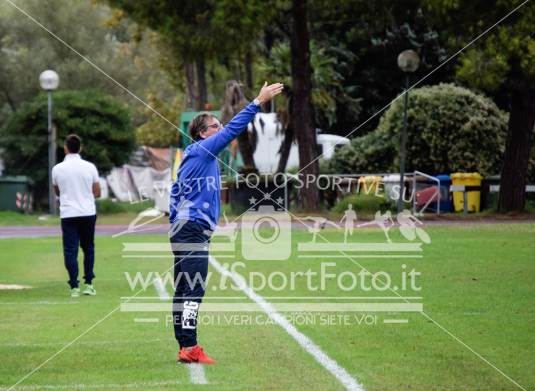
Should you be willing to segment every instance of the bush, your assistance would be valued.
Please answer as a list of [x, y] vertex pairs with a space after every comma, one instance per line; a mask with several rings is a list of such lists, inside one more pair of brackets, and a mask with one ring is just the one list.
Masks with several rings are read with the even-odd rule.
[[378, 211], [385, 212], [386, 210], [390, 210], [395, 207], [392, 202], [384, 196], [380, 197], [373, 194], [352, 194], [345, 197], [336, 204], [331, 210], [336, 213], [342, 213], [347, 210], [349, 204], [353, 204], [353, 208], [357, 213], [374, 214]]
[[96, 206], [97, 214], [109, 214], [124, 213], [126, 212], [126, 208], [122, 202], [115, 202], [110, 199], [103, 199], [101, 200], [96, 200]]
[[[148, 107], [145, 111], [149, 119], [143, 124], [136, 129], [136, 140], [138, 145], [142, 145], [160, 148], [167, 148], [173, 146], [178, 146], [179, 134], [178, 129], [160, 117], [154, 114]], [[158, 112], [165, 118], [175, 120], [177, 112], [181, 111], [182, 103], [178, 97], [172, 104], [167, 104], [158, 98], [153, 94], [149, 94], [147, 99], [150, 107]]]
[[[94, 163], [101, 174], [125, 163], [135, 146], [135, 135], [130, 123], [130, 117], [127, 108], [112, 97], [93, 91], [61, 91], [54, 93], [54, 110], [53, 117], [57, 132], [56, 159], [58, 163], [64, 158], [63, 145], [65, 137], [71, 133], [76, 133], [82, 138], [83, 144], [82, 154], [84, 158]], [[35, 181], [35, 200], [38, 201], [47, 195], [48, 171], [47, 108], [47, 96], [43, 92], [32, 101], [25, 104], [16, 112], [0, 130], [0, 148], [3, 148], [3, 158], [7, 175], [28, 175]]]
[[[475, 171], [485, 175], [495, 174], [500, 172], [504, 149], [508, 117], [488, 98], [461, 87], [450, 84], [442, 84], [411, 90], [409, 97], [407, 153], [406, 170], [411, 171], [417, 170], [432, 174], [461, 171], [470, 172]], [[397, 99], [384, 114], [376, 130], [366, 135], [352, 139], [351, 143], [339, 149], [329, 163], [328, 171], [340, 173], [369, 172], [399, 172], [399, 145], [400, 135], [403, 125], [403, 99]]]
[[130, 212], [134, 213], [138, 213], [149, 208], [154, 206], [153, 201], [146, 201], [133, 203], [125, 202], [118, 202], [111, 199], [96, 199], [96, 205], [97, 213], [105, 215], [108, 214], [126, 213]]

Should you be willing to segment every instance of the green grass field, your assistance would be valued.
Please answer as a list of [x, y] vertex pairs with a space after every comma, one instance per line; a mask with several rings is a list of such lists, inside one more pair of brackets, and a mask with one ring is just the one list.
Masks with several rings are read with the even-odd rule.
[[[33, 287], [25, 290], [0, 290], [0, 355], [0, 389], [7, 389], [88, 329], [93, 328], [27, 378], [15, 389], [120, 389], [137, 388], [146, 390], [203, 388], [216, 390], [289, 389], [328, 390], [343, 389], [342, 385], [276, 324], [204, 324], [199, 327], [199, 341], [219, 363], [205, 368], [208, 385], [192, 385], [187, 366], [174, 363], [177, 347], [170, 327], [165, 323], [166, 313], [133, 313], [116, 310], [124, 297], [135, 295], [125, 277], [125, 272], [165, 272], [171, 265], [171, 258], [129, 259], [122, 257], [123, 242], [167, 241], [164, 235], [136, 235], [116, 238], [96, 237], [96, 297], [69, 298], [61, 252], [61, 238], [1, 239], [0, 284], [25, 284]], [[424, 313], [375, 313], [373, 324], [296, 324], [297, 329], [306, 335], [368, 390], [513, 390], [519, 388], [462, 344], [468, 346], [526, 389], [535, 389], [535, 283], [535, 223], [510, 225], [488, 225], [427, 228], [433, 243], [424, 246], [423, 258], [406, 260], [357, 258], [355, 262], [337, 257], [329, 272], [360, 271], [362, 266], [371, 272], [384, 271], [399, 276], [403, 264], [422, 273], [419, 280]], [[323, 291], [309, 291], [304, 281], [300, 279], [291, 290], [263, 289], [256, 292], [264, 297], [303, 297], [392, 296], [392, 292], [343, 291], [329, 282]], [[320, 259], [295, 257], [287, 261], [245, 261], [239, 273], [277, 271], [287, 274], [308, 269], [319, 271]], [[211, 268], [212, 274], [206, 298], [223, 296], [244, 297], [240, 302], [250, 302], [240, 290], [221, 290], [220, 275]], [[382, 232], [375, 229], [357, 230], [355, 241], [377, 242], [385, 240]], [[321, 234], [330, 241], [343, 241], [339, 232], [325, 230]], [[301, 229], [293, 232], [294, 240], [309, 241], [311, 236]], [[155, 288], [151, 286], [138, 295], [158, 299]], [[134, 318], [158, 317], [159, 323], [135, 323]], [[383, 324], [384, 318], [408, 319], [407, 324]], [[393, 233], [392, 241], [401, 242], [400, 234]], [[344, 313], [352, 318], [356, 313]]]
[[[143, 210], [153, 207], [154, 203], [150, 201], [146, 201], [134, 203], [122, 202], [114, 202], [109, 199], [97, 200], [98, 224], [128, 224]], [[59, 225], [60, 221], [59, 216], [45, 216], [47, 212], [44, 211], [27, 214], [13, 211], [0, 211], [0, 227], [5, 226], [42, 226]], [[165, 216], [153, 223], [165, 223], [168, 221]]]

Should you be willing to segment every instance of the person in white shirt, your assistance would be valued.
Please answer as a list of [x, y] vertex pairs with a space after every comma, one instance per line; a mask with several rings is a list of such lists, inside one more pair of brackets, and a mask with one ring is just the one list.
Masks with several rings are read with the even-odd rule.
[[60, 199], [60, 213], [63, 243], [64, 262], [69, 275], [69, 283], [71, 290], [71, 297], [79, 297], [80, 293], [78, 275], [78, 247], [80, 246], [84, 254], [84, 279], [86, 286], [82, 294], [96, 296], [96, 291], [92, 284], [95, 275], [93, 271], [94, 267], [94, 241], [96, 214], [95, 198], [100, 197], [101, 190], [100, 188], [98, 172], [94, 164], [82, 159], [80, 155], [81, 147], [81, 140], [79, 136], [72, 134], [66, 137], [64, 147], [65, 157], [64, 161], [54, 166], [52, 172], [52, 177], [55, 193]]

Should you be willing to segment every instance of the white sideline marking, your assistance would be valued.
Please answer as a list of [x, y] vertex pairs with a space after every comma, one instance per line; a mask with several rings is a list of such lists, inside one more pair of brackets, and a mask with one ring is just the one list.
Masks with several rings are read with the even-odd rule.
[[[192, 384], [208, 384], [205, 373], [203, 365], [199, 364], [187, 364], [188, 369], [190, 373], [190, 379]], [[168, 300], [171, 298], [168, 293], [164, 286], [163, 282], [159, 276], [154, 278], [154, 285], [159, 296], [161, 300]]]
[[408, 319], [384, 319], [383, 322], [385, 324], [406, 324], [408, 323]]
[[[375, 258], [379, 258], [383, 259], [384, 258], [388, 259], [395, 258], [423, 258], [423, 255], [357, 255], [351, 254], [351, 258], [364, 258], [368, 259]], [[297, 258], [342, 258], [347, 259], [347, 255], [325, 255], [317, 254], [313, 255], [299, 254]]]
[[33, 287], [27, 285], [11, 284], [0, 284], [0, 290], [13, 290], [28, 289]]
[[204, 366], [201, 364], [186, 364], [189, 370], [190, 374], [190, 379], [192, 384], [208, 384], [208, 382], [205, 375]]
[[[141, 388], [165, 386], [184, 384], [178, 381], [161, 381], [159, 382], [141, 382], [117, 384], [59, 384], [37, 385], [29, 385], [17, 386], [17, 390], [41, 390], [46, 389], [57, 390], [90, 389], [107, 389], [116, 388], [120, 389]], [[7, 387], [0, 387], [0, 391], [9, 390]]]
[[166, 290], [162, 280], [159, 276], [158, 276], [154, 278], [154, 285], [157, 292], [161, 300], [167, 300], [171, 299], [171, 298]]
[[273, 321], [280, 325], [284, 330], [298, 342], [301, 347], [314, 357], [314, 359], [334, 376], [338, 380], [342, 383], [347, 390], [364, 391], [363, 386], [346, 371], [343, 367], [339, 366], [337, 362], [322, 351], [320, 347], [314, 343], [311, 339], [297, 330], [290, 322], [274, 309], [275, 308], [262, 297], [254, 292], [239, 275], [226, 269], [213, 257], [209, 255], [209, 261], [216, 270], [223, 275], [231, 278], [234, 282], [248, 297], [259, 305]]
[[134, 322], [139, 323], [157, 323], [159, 322], [159, 318], [134, 318]]
[[[39, 301], [25, 302], [0, 302], [0, 305], [21, 305], [22, 303], [26, 306], [27, 305], [79, 305], [81, 301], [73, 301], [72, 299], [68, 301], [58, 301], [58, 302], [43, 300]], [[96, 300], [92, 300], [93, 303]]]

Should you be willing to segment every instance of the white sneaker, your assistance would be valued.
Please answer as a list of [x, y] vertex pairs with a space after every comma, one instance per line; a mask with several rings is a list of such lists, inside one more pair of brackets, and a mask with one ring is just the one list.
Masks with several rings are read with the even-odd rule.
[[78, 288], [72, 288], [71, 291], [70, 295], [72, 298], [76, 298], [80, 296], [80, 289]]
[[94, 285], [86, 284], [86, 286], [83, 292], [84, 295], [95, 296], [97, 292], [96, 291], [93, 286]]

